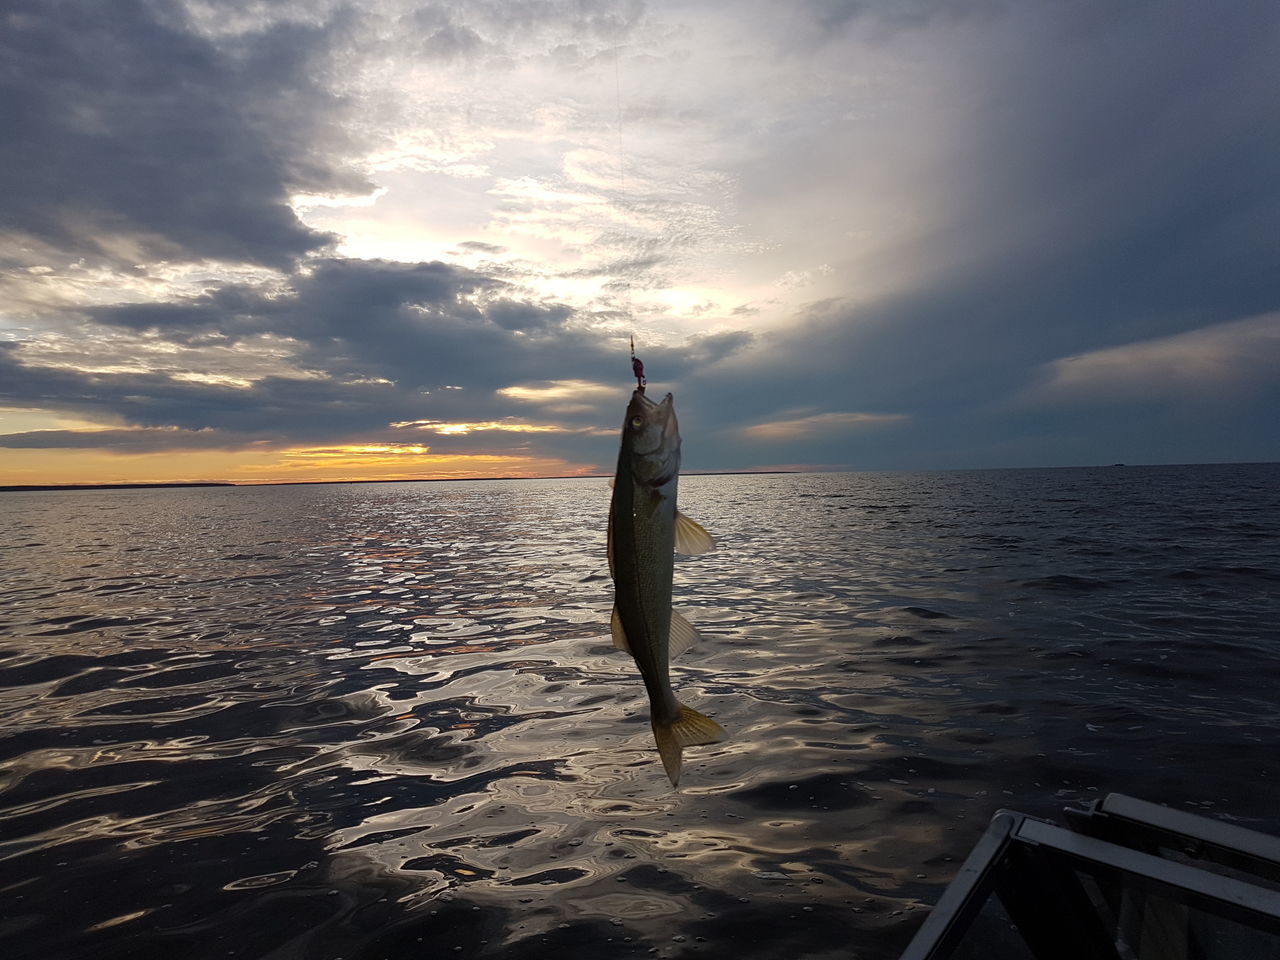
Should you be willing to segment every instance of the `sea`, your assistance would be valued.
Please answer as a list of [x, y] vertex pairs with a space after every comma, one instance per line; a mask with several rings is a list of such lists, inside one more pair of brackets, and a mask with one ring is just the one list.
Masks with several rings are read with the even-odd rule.
[[1280, 829], [1280, 464], [682, 477], [679, 505], [718, 539], [716, 552], [676, 561], [675, 601], [703, 636], [672, 668], [680, 700], [714, 716], [730, 734], [725, 743], [688, 749], [680, 789], [672, 789], [656, 756], [638, 670], [608, 639], [611, 588], [605, 557], [606, 481], [574, 479], [14, 492], [0, 494], [0, 955], [9, 960], [531, 958], [896, 958], [999, 808], [1060, 820], [1063, 810], [1118, 792], [1270, 833]]

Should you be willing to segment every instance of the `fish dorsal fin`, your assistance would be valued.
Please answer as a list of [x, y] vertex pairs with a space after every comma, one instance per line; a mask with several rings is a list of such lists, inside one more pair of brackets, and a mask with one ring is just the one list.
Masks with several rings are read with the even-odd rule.
[[634, 657], [634, 654], [622, 623], [621, 616], [616, 603], [612, 611], [610, 625], [611, 633], [615, 647], [626, 652]]
[[615, 566], [613, 544], [613, 535], [614, 511], [611, 503], [608, 515], [607, 530], [607, 555], [609, 572], [611, 579], [616, 579], [615, 574]]
[[677, 512], [674, 525], [675, 537], [675, 551], [682, 554], [693, 555], [705, 553], [713, 549], [715, 545], [713, 538], [701, 525], [687, 517], [683, 513]]
[[692, 624], [678, 612], [672, 609], [668, 645], [668, 658], [672, 659], [684, 652], [699, 638], [699, 634]]

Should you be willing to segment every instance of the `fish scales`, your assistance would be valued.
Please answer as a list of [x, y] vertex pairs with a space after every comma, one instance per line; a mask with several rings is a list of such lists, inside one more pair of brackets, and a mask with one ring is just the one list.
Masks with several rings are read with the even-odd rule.
[[713, 542], [702, 528], [679, 513], [676, 506], [681, 442], [671, 394], [655, 404], [640, 387], [632, 394], [623, 428], [609, 521], [609, 560], [615, 586], [615, 604], [610, 626], [616, 645], [633, 655], [642, 676], [650, 702], [651, 723], [664, 767], [673, 785], [678, 785], [683, 747], [720, 741], [726, 734], [714, 720], [678, 702], [670, 685], [669, 660], [696, 639], [696, 630], [671, 608], [674, 553], [709, 550]]

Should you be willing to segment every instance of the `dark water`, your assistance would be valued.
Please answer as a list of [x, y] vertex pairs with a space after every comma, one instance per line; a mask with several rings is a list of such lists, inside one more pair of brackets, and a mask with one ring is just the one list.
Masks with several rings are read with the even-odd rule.
[[1117, 790], [1271, 831], [1280, 830], [1280, 465], [1195, 467], [685, 478], [681, 505], [720, 537], [719, 552], [678, 563], [676, 597], [705, 635], [676, 670], [681, 699], [715, 715], [732, 739], [688, 752], [682, 790], [670, 790], [653, 749], [639, 676], [607, 638], [609, 586], [601, 547], [608, 491], [599, 480], [0, 494], [0, 955], [7, 958], [668, 957], [895, 957], [999, 806], [1054, 817], [1064, 805]]

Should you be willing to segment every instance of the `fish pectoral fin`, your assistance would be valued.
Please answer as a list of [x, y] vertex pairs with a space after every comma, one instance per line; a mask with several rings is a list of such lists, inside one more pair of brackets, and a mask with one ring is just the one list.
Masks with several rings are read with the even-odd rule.
[[724, 740], [727, 734], [716, 721], [694, 709], [678, 704], [678, 718], [671, 724], [652, 723], [655, 739], [664, 767], [673, 787], [678, 786], [682, 763], [682, 751], [684, 747], [715, 743]]
[[697, 641], [700, 635], [694, 626], [679, 612], [672, 609], [668, 643], [668, 658], [672, 659], [680, 655]]
[[714, 539], [701, 525], [687, 517], [683, 513], [677, 512], [675, 518], [674, 530], [675, 536], [675, 551], [682, 554], [693, 555], [702, 554], [714, 549], [715, 545]]
[[615, 647], [626, 652], [634, 657], [634, 654], [622, 623], [621, 616], [616, 603], [612, 611], [610, 625], [611, 633]]

